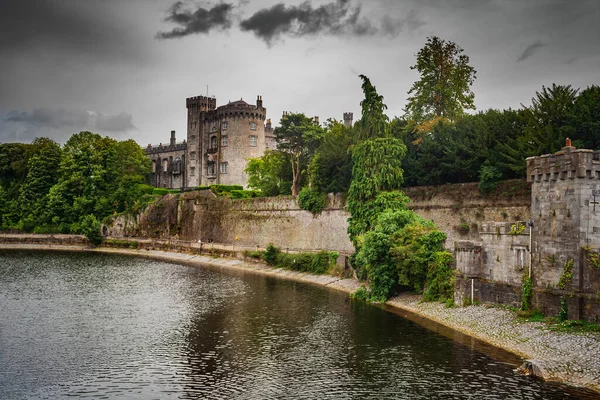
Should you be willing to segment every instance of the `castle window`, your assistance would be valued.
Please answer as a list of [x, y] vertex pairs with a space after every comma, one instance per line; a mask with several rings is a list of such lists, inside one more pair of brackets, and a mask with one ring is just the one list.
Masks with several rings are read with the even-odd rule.
[[228, 166], [228, 162], [221, 162], [220, 165], [220, 173], [222, 174], [226, 174], [227, 172]]
[[190, 143], [191, 145], [195, 145], [196, 143], [196, 139], [195, 135], [192, 135], [190, 138]]
[[195, 152], [191, 152], [190, 154], [190, 158], [191, 160], [195, 160], [196, 158], [196, 154]]
[[181, 172], [182, 163], [180, 158], [178, 157], [174, 160], [173, 165], [173, 174], [180, 174]]
[[221, 138], [221, 144], [224, 148], [225, 147], [228, 145], [228, 137], [227, 135], [223, 135]]
[[210, 148], [212, 149], [216, 149], [217, 147], [217, 138], [216, 136], [212, 136], [210, 140]]
[[257, 146], [257, 136], [255, 135], [251, 135], [250, 138], [250, 146], [255, 147]]
[[190, 176], [195, 176], [195, 167], [191, 167], [190, 170]]
[[222, 125], [222, 130], [227, 130], [228, 128], [228, 122], [223, 122]]
[[154, 159], [152, 162], [152, 172], [155, 173], [156, 173], [156, 162]]
[[166, 172], [168, 171], [168, 160], [166, 159], [164, 159], [162, 163], [163, 163], [163, 171]]
[[253, 130], [257, 130], [257, 126], [256, 122], [251, 122], [250, 125], [250, 129]]
[[212, 162], [208, 162], [207, 167], [207, 175], [210, 176], [215, 176], [216, 174], [215, 162], [214, 161]]
[[211, 132], [216, 132], [217, 130], [217, 126], [215, 125], [214, 124], [211, 128]]

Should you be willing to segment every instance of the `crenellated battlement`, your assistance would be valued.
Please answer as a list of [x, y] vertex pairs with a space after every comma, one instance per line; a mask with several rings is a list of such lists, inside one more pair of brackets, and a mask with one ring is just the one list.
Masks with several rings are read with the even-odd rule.
[[186, 98], [186, 106], [189, 110], [189, 108], [198, 108], [204, 111], [214, 110], [216, 107], [216, 97], [198, 96], [193, 96], [195, 97]]
[[527, 158], [527, 178], [530, 183], [546, 181], [554, 181], [572, 179], [595, 179], [600, 180], [600, 151], [596, 151], [585, 149], [577, 149], [571, 145], [570, 140], [567, 138], [567, 146], [564, 147], [557, 153]]
[[153, 154], [166, 152], [177, 151], [186, 151], [187, 145], [185, 139], [183, 142], [177, 143], [173, 145], [164, 145], [161, 143], [158, 145], [153, 145], [149, 144], [145, 150], [146, 154]]

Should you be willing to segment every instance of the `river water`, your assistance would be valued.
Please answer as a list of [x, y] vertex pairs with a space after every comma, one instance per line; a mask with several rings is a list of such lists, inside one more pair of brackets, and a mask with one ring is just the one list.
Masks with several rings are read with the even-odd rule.
[[1, 251], [0, 256], [0, 399], [56, 399], [67, 398], [122, 399], [365, 399], [449, 399], [539, 399], [594, 398], [590, 393], [540, 381], [514, 373], [516, 359], [509, 356], [487, 355], [468, 342], [455, 341], [381, 308], [350, 300], [346, 294], [319, 287], [242, 272], [184, 266], [134, 257], [81, 253]]

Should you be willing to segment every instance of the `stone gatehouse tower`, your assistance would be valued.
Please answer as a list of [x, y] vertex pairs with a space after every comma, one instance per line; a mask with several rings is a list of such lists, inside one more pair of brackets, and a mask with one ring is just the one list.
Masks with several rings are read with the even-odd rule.
[[195, 96], [186, 99], [187, 117], [187, 139], [180, 143], [176, 142], [175, 131], [171, 131], [170, 145], [147, 146], [146, 154], [153, 161], [150, 182], [157, 187], [180, 189], [215, 184], [234, 184], [246, 187], [247, 177], [244, 171], [247, 164], [247, 159], [262, 156], [267, 148], [276, 148], [275, 139], [270, 120], [265, 125], [266, 109], [263, 105], [261, 96], [258, 96], [255, 105], [248, 104], [242, 99], [217, 107], [215, 97]]

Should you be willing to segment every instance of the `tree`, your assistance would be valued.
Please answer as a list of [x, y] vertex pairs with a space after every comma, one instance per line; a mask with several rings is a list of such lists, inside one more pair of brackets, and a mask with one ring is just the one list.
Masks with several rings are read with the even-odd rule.
[[326, 125], [323, 141], [317, 149], [311, 161], [309, 168], [310, 182], [312, 188], [322, 193], [336, 193], [347, 192], [350, 185], [352, 170], [351, 150], [356, 140], [355, 132], [353, 128], [344, 126], [341, 122], [329, 119]]
[[575, 100], [568, 119], [569, 131], [569, 135], [578, 145], [588, 149], [600, 149], [600, 86], [592, 85], [581, 92]]
[[362, 116], [360, 125], [362, 129], [359, 135], [360, 140], [371, 139], [388, 136], [389, 131], [389, 120], [387, 116], [384, 112], [388, 107], [383, 103], [383, 96], [379, 95], [376, 90], [376, 87], [371, 84], [370, 80], [366, 76], [362, 74], [358, 76], [363, 80], [362, 88], [365, 98], [360, 103], [362, 110]]
[[420, 79], [414, 83], [408, 94], [410, 95], [405, 110], [408, 117], [420, 123], [438, 118], [444, 118], [453, 121], [464, 113], [465, 109], [475, 109], [474, 102], [474, 94], [470, 89], [476, 77], [476, 71], [469, 63], [469, 57], [463, 53], [463, 49], [453, 42], [443, 40], [438, 37], [427, 37], [426, 45], [417, 53], [417, 62], [411, 69], [416, 69], [420, 74]]
[[270, 196], [287, 195], [291, 194], [292, 179], [293, 179], [290, 159], [287, 154], [280, 151], [267, 150], [263, 156], [249, 160], [245, 171], [248, 176], [248, 186], [256, 190], [260, 190], [264, 196]]
[[290, 156], [292, 173], [292, 196], [296, 197], [300, 191], [303, 175], [308, 166], [310, 158], [323, 139], [323, 129], [302, 113], [291, 113], [283, 116], [280, 122], [280, 126], [275, 129], [275, 134], [278, 145], [278, 149]]

